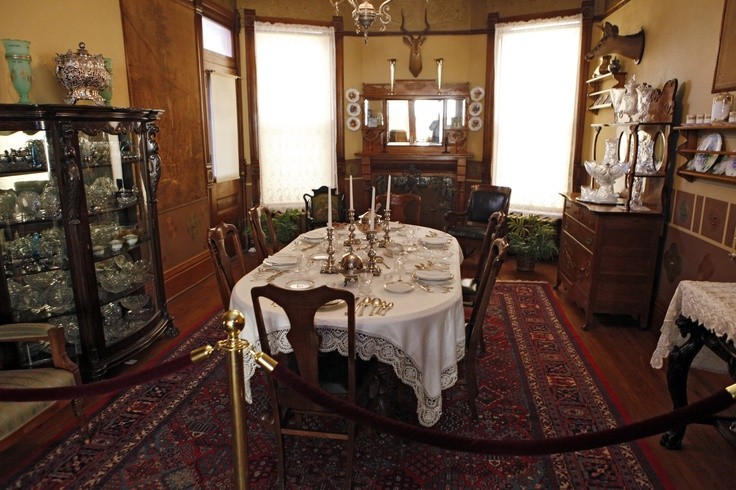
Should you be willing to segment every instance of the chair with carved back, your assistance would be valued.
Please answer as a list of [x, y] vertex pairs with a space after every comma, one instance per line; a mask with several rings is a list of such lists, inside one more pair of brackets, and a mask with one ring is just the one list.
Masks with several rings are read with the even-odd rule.
[[508, 251], [509, 246], [507, 237], [495, 239], [491, 245], [488, 259], [482, 275], [477, 295], [470, 316], [465, 325], [466, 341], [466, 349], [464, 361], [464, 378], [467, 402], [474, 421], [478, 419], [476, 401], [478, 390], [476, 366], [478, 353], [482, 342], [483, 329], [490, 300], [497, 278]]
[[472, 278], [463, 278], [462, 283], [463, 303], [468, 306], [472, 306], [476, 296], [477, 292], [486, 263], [488, 259], [491, 245], [496, 238], [501, 238], [505, 237], [508, 230], [506, 215], [503, 211], [495, 211], [489, 218], [485, 234], [477, 260], [475, 262], [474, 272]]
[[207, 238], [208, 246], [213, 263], [224, 309], [228, 309], [232, 290], [238, 280], [249, 272], [244, 256], [237, 228], [232, 224], [222, 222], [215, 227], [209, 229]]
[[[356, 358], [355, 337], [355, 298], [350, 291], [323, 286], [309, 290], [295, 291], [269, 284], [252, 288], [251, 294], [261, 349], [299, 374], [304, 380], [352, 403], [364, 404], [369, 398], [369, 390], [377, 378], [377, 365], [375, 361], [361, 361]], [[272, 411], [271, 423], [276, 437], [279, 483], [283, 488], [285, 481], [284, 435], [290, 435], [344, 440], [347, 444], [346, 488], [350, 488], [354, 461], [356, 422], [345, 420], [345, 431], [329, 426], [318, 428], [301, 426], [302, 415], [310, 414], [321, 417], [338, 417], [342, 416], [304, 398], [280, 384], [273, 377], [267, 377]], [[343, 302], [348, 314], [344, 316], [347, 327], [347, 358], [335, 352], [320, 353], [321, 335], [315, 324], [315, 315], [326, 303]], [[264, 319], [264, 306], [272, 303], [283, 309], [288, 317], [289, 327], [286, 339], [294, 351], [287, 354], [272, 355]]]
[[511, 192], [511, 188], [502, 186], [482, 184], [477, 184], [470, 187], [470, 194], [465, 209], [458, 211], [449, 211], [444, 216], [446, 223], [444, 231], [457, 238], [461, 245], [465, 257], [469, 257], [483, 242], [489, 217], [496, 211], [503, 211], [508, 216]]
[[261, 263], [264, 259], [280, 250], [280, 245], [277, 239], [276, 233], [273, 221], [273, 213], [266, 205], [259, 205], [252, 207], [249, 211], [249, 225], [252, 232], [258, 263]]
[[[48, 342], [51, 352], [51, 366], [42, 366], [20, 369], [12, 368], [0, 370], [0, 388], [20, 389], [73, 387], [82, 384], [79, 368], [68, 356], [65, 345], [64, 329], [47, 323], [18, 323], [0, 325], [0, 342], [16, 343], [21, 342]], [[50, 419], [58, 412], [71, 404], [76, 419], [86, 438], [88, 434], [83, 405], [81, 398], [71, 400], [41, 401], [0, 401], [0, 451], [3, 451], [25, 437], [33, 430]]]
[[[401, 223], [416, 225], [420, 225], [421, 196], [408, 193], [401, 194], [392, 193], [390, 203], [391, 221], [397, 221]], [[386, 202], [386, 194], [376, 195], [376, 210], [380, 207], [384, 207]]]
[[[304, 193], [303, 198], [305, 203], [306, 225], [309, 230], [321, 227], [326, 226], [328, 219], [327, 205], [328, 197], [327, 199], [328, 186], [322, 186], [317, 189], [312, 189], [312, 194]], [[344, 197], [344, 193], [340, 193], [334, 188], [330, 189], [332, 206], [332, 214], [333, 222], [343, 222], [347, 221], [347, 214]]]

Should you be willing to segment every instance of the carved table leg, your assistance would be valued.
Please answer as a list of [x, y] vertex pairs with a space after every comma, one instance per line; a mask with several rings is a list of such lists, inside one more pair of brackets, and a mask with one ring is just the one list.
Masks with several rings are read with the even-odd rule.
[[[668, 357], [668, 365], [667, 374], [668, 388], [673, 404], [673, 409], [678, 409], [687, 405], [687, 377], [692, 361], [704, 345], [703, 337], [691, 327], [698, 327], [695, 323], [681, 317], [676, 322], [683, 334], [689, 333], [690, 337], [684, 345], [674, 347]], [[664, 433], [660, 440], [660, 444], [668, 449], [674, 450], [681, 449], [686, 426], [681, 426]], [[686, 322], [690, 325], [684, 325], [680, 322]]]

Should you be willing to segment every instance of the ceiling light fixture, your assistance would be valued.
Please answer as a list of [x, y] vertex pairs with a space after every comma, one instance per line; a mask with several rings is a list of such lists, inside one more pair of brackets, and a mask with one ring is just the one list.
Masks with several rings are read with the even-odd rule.
[[[367, 39], [368, 31], [371, 27], [377, 18], [381, 24], [379, 31], [384, 31], [387, 24], [391, 22], [391, 17], [388, 12], [390, 3], [394, 0], [383, 0], [377, 10], [370, 1], [364, 1], [358, 5], [358, 0], [347, 0], [353, 8], [352, 17], [356, 27], [356, 34], [363, 34], [365, 43], [367, 44]], [[335, 9], [336, 15], [339, 15], [339, 5], [345, 0], [329, 0], [331, 4]]]

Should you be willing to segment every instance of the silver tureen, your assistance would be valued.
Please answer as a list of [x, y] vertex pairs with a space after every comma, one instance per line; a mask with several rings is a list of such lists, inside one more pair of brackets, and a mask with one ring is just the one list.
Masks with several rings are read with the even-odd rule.
[[99, 93], [109, 85], [112, 75], [106, 70], [103, 55], [89, 55], [84, 42], [80, 42], [76, 54], [69, 50], [64, 54], [57, 54], [56, 60], [56, 75], [61, 84], [68, 90], [67, 96], [63, 101], [68, 104], [73, 104], [79, 100], [91, 100], [97, 105], [105, 105], [105, 101]]

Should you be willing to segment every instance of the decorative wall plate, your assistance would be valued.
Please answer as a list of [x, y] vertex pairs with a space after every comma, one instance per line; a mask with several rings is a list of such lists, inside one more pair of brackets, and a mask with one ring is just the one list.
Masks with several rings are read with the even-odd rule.
[[359, 100], [360, 94], [358, 90], [354, 88], [350, 88], [346, 91], [345, 95], [348, 102], [356, 102]]
[[483, 99], [484, 97], [485, 92], [483, 88], [479, 86], [475, 86], [470, 92], [470, 96], [472, 101], [479, 101]]
[[476, 117], [471, 117], [468, 122], [468, 126], [471, 131], [477, 131], [482, 128], [483, 122], [482, 124], [482, 120], [480, 117], [474, 116]]
[[346, 122], [347, 127], [352, 131], [357, 131], [361, 126], [360, 118], [352, 116], [354, 117], [349, 117]]
[[361, 105], [355, 102], [352, 102], [347, 105], [347, 109], [346, 109], [349, 116], [359, 116], [361, 112]]
[[483, 105], [482, 102], [476, 101], [471, 103], [469, 106], [468, 113], [472, 116], [478, 116], [482, 113], [483, 109]]

